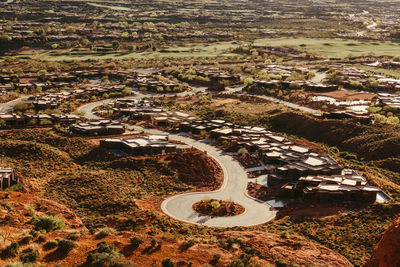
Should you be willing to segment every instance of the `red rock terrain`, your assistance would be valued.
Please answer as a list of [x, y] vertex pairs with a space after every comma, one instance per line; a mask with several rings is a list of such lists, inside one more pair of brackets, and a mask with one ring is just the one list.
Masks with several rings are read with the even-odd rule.
[[400, 266], [400, 217], [398, 217], [392, 224], [384, 234], [382, 238], [377, 245], [375, 250], [371, 258], [365, 265], [365, 267], [373, 267]]
[[295, 235], [290, 235], [280, 236], [276, 234], [256, 231], [246, 232], [235, 232], [224, 232], [217, 237], [222, 238], [226, 238], [228, 237], [242, 240], [243, 247], [252, 248], [259, 252], [259, 258], [260, 258], [267, 262], [274, 263], [278, 260], [285, 261], [288, 267], [296, 264], [300, 266], [322, 266], [326, 267], [330, 266], [334, 267], [341, 266], [353, 266], [345, 257], [323, 246], [313, 242], [303, 237]]

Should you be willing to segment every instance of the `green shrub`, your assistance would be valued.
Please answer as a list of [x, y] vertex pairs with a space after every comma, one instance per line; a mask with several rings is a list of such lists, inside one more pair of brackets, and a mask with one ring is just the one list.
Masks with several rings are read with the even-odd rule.
[[99, 238], [104, 238], [109, 235], [111, 234], [115, 234], [118, 232], [113, 228], [109, 227], [105, 227], [100, 229], [99, 230], [96, 234], [96, 237]]
[[39, 229], [43, 229], [47, 231], [48, 232], [53, 230], [64, 229], [65, 225], [64, 221], [61, 219], [55, 216], [44, 215], [39, 217], [34, 216], [31, 221], [35, 227], [35, 228]]
[[220, 207], [221, 205], [219, 201], [213, 201], [209, 204], [211, 205], [213, 209], [216, 209]]
[[117, 267], [131, 266], [130, 262], [126, 262], [122, 261], [123, 257], [123, 255], [119, 253], [115, 246], [109, 244], [104, 241], [97, 243], [97, 248], [96, 250], [89, 253], [87, 257], [85, 265], [87, 266], [100, 267], [119, 266]]
[[56, 240], [51, 240], [44, 244], [44, 248], [46, 249], [50, 249], [54, 248], [58, 246], [58, 240], [54, 239]]
[[20, 256], [20, 260], [24, 263], [28, 263], [35, 262], [39, 257], [39, 252], [36, 250], [31, 249], [33, 248], [29, 248], [22, 252]]
[[68, 234], [66, 238], [70, 240], [78, 240], [80, 236], [81, 235], [77, 232], [72, 232]]
[[285, 267], [289, 265], [287, 264], [286, 261], [280, 259], [275, 261], [276, 267]]
[[241, 148], [238, 150], [238, 154], [243, 155], [247, 154], [248, 152], [249, 151], [245, 148]]

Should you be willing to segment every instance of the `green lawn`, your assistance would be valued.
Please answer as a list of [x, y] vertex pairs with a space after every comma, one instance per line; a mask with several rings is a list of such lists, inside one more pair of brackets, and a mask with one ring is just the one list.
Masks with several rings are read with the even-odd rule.
[[[220, 57], [239, 56], [229, 52], [229, 49], [235, 48], [239, 45], [235, 42], [219, 42], [210, 44], [187, 44], [183, 46], [170, 46], [154, 52], [139, 52], [129, 53], [125, 51], [91, 51], [85, 48], [79, 49], [55, 50], [44, 51], [31, 54], [18, 54], [17, 57], [22, 57], [53, 61], [72, 60], [86, 60], [109, 59], [143, 59], [165, 57], [174, 58], [197, 57]], [[345, 57], [349, 55], [357, 56], [369, 54], [395, 56], [399, 55], [400, 51], [400, 43], [390, 42], [357, 41], [353, 40], [327, 39], [297, 38], [281, 38], [277, 39], [259, 39], [254, 41], [254, 44], [260, 46], [284, 46], [297, 47], [306, 51], [316, 53], [322, 56], [329, 57]]]
[[392, 42], [364, 41], [333, 39], [323, 39], [301, 38], [285, 38], [271, 39], [267, 38], [265, 39], [259, 39], [255, 41], [254, 45], [265, 46], [290, 46], [299, 48], [309, 52], [313, 52], [322, 55], [322, 56], [343, 58], [349, 55], [357, 56], [364, 55], [371, 53], [378, 55], [396, 56], [400, 54], [400, 43]]
[[355, 66], [360, 69], [362, 69], [373, 72], [374, 73], [389, 76], [395, 78], [400, 79], [400, 72], [397, 71], [380, 68], [368, 66], [360, 65]]
[[205, 44], [200, 44], [168, 47], [154, 52], [136, 52], [130, 53], [126, 51], [91, 51], [85, 48], [78, 49], [58, 50], [52, 50], [40, 52], [33, 54], [20, 54], [16, 56], [18, 57], [31, 58], [36, 59], [53, 61], [74, 60], [86, 60], [109, 59], [128, 59], [132, 58], [136, 59], [147, 58], [145, 59], [161, 57], [177, 58], [194, 57], [220, 57], [237, 56], [237, 54], [229, 53], [228, 49], [238, 46], [230, 42], [224, 42], [222, 43], [216, 43], [211, 45]]

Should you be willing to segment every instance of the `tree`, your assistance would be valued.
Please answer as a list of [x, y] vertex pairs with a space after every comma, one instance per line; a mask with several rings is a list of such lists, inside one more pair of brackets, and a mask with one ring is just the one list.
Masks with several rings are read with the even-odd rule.
[[112, 44], [112, 48], [114, 51], [118, 51], [120, 49], [120, 45], [119, 41], [113, 41]]
[[4, 245], [5, 245], [7, 241], [10, 237], [11, 235], [11, 231], [8, 229], [2, 229], [4, 230], [0, 231], [0, 236], [3, 240]]
[[244, 81], [244, 85], [247, 86], [253, 84], [254, 80], [251, 78], [246, 78]]
[[135, 49], [135, 46], [131, 45], [130, 45], [127, 47], [128, 51], [132, 53]]
[[392, 124], [397, 124], [395, 125], [399, 124], [399, 118], [395, 116], [389, 116], [387, 119], [387, 123]]
[[132, 93], [132, 88], [128, 87], [125, 87], [122, 91], [121, 93], [125, 96], [131, 95]]
[[248, 153], [248, 150], [245, 148], [240, 148], [238, 151], [238, 152], [240, 155], [244, 155]]

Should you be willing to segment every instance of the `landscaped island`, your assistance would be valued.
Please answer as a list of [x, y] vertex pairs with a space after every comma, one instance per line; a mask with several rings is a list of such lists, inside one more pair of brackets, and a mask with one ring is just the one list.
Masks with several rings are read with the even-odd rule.
[[213, 199], [209, 200], [203, 200], [194, 204], [193, 205], [193, 209], [199, 213], [202, 214], [210, 216], [217, 216], [221, 217], [234, 216], [242, 214], [245, 210], [244, 207], [236, 203], [229, 201], [225, 201]]

